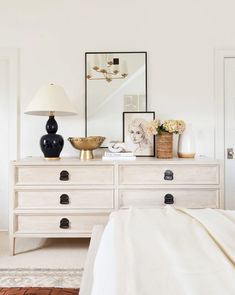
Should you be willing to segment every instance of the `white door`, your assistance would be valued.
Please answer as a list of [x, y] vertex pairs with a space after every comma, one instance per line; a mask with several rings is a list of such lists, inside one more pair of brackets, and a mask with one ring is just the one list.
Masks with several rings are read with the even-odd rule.
[[[235, 57], [226, 57], [224, 60], [224, 120], [225, 126], [224, 130], [225, 134], [225, 179], [225, 209], [235, 209], [235, 155], [233, 155], [233, 150], [235, 153]], [[231, 149], [231, 151], [228, 156], [228, 149]]]
[[9, 107], [9, 62], [6, 60], [0, 60], [0, 129], [1, 131], [0, 136], [1, 140], [0, 147], [0, 229], [7, 229], [8, 213], [8, 183], [9, 149]]

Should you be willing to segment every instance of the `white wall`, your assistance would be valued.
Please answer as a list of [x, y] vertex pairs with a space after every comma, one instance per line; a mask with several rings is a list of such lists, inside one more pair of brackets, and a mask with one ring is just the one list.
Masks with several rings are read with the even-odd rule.
[[[25, 109], [34, 94], [42, 84], [50, 82], [57, 83], [63, 86], [79, 110], [79, 115], [75, 117], [58, 118], [59, 131], [64, 137], [80, 135], [84, 135], [84, 51], [129, 51], [146, 50], [148, 54], [148, 100], [149, 110], [154, 110], [161, 119], [178, 118], [192, 123], [196, 129], [198, 154], [214, 156], [214, 105], [213, 92], [214, 48], [235, 48], [235, 42], [235, 2], [231, 0], [124, 0], [115, 1], [109, 0], [0, 0], [0, 46], [15, 47], [20, 48], [20, 87], [21, 113]], [[21, 122], [22, 139], [21, 144], [21, 156], [41, 155], [38, 143], [40, 137], [44, 132], [44, 125], [47, 118], [22, 115]], [[75, 155], [76, 153], [67, 141], [62, 155]]]

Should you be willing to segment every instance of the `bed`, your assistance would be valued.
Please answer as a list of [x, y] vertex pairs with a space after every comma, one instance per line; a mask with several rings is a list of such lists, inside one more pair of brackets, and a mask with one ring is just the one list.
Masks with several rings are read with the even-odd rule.
[[148, 295], [152, 294], [163, 295], [205, 295], [211, 294], [216, 295], [235, 295], [235, 211], [207, 209], [190, 209], [178, 208], [168, 205], [161, 209], [145, 209], [131, 208], [127, 210], [122, 210], [112, 213], [106, 227], [96, 226], [93, 232], [81, 287], [80, 295]]

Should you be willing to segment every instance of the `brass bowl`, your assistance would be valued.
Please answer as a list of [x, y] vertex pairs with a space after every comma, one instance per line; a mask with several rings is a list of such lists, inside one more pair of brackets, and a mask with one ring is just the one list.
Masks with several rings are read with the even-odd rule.
[[80, 150], [80, 159], [85, 160], [94, 158], [93, 153], [92, 151], [100, 147], [103, 142], [105, 139], [105, 137], [99, 136], [90, 136], [88, 137], [69, 137], [68, 140], [74, 148]]

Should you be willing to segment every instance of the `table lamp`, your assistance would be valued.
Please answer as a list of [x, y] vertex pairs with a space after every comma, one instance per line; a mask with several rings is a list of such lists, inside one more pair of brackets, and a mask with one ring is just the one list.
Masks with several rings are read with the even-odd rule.
[[61, 86], [52, 84], [41, 87], [32, 100], [25, 111], [24, 114], [43, 116], [50, 116], [46, 124], [46, 130], [48, 134], [42, 136], [40, 140], [40, 146], [45, 158], [50, 160], [59, 159], [60, 153], [62, 150], [64, 145], [64, 141], [62, 135], [56, 134], [58, 127], [58, 125], [54, 117], [55, 116], [62, 116], [73, 115], [78, 114], [68, 98], [64, 90]]

